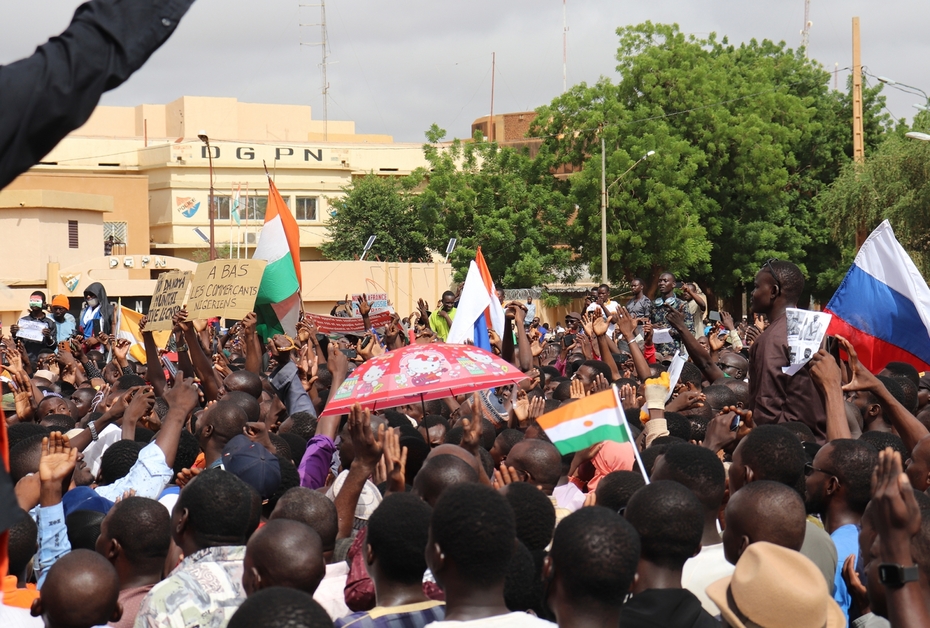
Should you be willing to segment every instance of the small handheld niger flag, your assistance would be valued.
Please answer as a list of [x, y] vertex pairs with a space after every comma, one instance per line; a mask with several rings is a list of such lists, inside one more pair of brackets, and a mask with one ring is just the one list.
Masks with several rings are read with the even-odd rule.
[[538, 418], [538, 423], [562, 455], [576, 452], [603, 441], [612, 441], [632, 444], [632, 438], [625, 423], [625, 417], [615, 391], [611, 389], [594, 394], [559, 408]]

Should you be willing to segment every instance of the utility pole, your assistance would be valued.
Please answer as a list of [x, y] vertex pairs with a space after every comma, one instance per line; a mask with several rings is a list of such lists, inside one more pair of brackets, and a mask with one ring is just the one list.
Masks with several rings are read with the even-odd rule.
[[[860, 26], [859, 17], [852, 17], [852, 25], [853, 79], [852, 83], [853, 141], [853, 153], [854, 161], [860, 164], [864, 162], [863, 106], [862, 101], [862, 74], [860, 40]], [[865, 225], [857, 225], [856, 242], [857, 249], [862, 245], [868, 234]]]
[[602, 259], [601, 266], [602, 283], [608, 284], [607, 238], [607, 202], [606, 179], [606, 156], [605, 141], [602, 127], [601, 132], [601, 225], [601, 255]]
[[563, 0], [563, 93], [567, 92], [567, 34], [568, 30], [567, 23], [567, 0]]
[[810, 0], [805, 0], [804, 15], [804, 26], [801, 32], [802, 38], [801, 45], [805, 50], [805, 57], [809, 58], [808, 48], [809, 46], [809, 35], [812, 24], [810, 20]]
[[860, 26], [859, 17], [852, 17], [853, 81], [852, 101], [853, 121], [853, 152], [854, 160], [860, 163], [864, 161], [863, 111], [862, 106], [862, 74], [860, 40]]
[[488, 137], [489, 141], [494, 141], [494, 137], [495, 133], [494, 128], [494, 95], [495, 85], [496, 63], [496, 52], [492, 52], [492, 70], [491, 93], [490, 111], [489, 120], [489, 130]]

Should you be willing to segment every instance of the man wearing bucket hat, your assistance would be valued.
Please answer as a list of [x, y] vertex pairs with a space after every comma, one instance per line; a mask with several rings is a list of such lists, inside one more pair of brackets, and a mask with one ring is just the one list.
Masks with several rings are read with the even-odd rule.
[[748, 546], [737, 563], [733, 575], [720, 579], [707, 587], [706, 593], [719, 607], [724, 625], [734, 628], [772, 627], [811, 628], [841, 628], [846, 626], [846, 616], [827, 590], [827, 585], [816, 565], [798, 552], [761, 540]]

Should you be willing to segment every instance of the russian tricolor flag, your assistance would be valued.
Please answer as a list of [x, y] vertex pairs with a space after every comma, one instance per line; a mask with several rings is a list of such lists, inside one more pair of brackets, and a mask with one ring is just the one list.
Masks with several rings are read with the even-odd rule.
[[504, 324], [504, 311], [496, 292], [489, 270], [479, 247], [474, 261], [470, 262], [469, 268], [450, 331], [446, 342], [460, 344], [469, 341], [477, 346], [490, 351], [491, 347], [487, 330], [492, 329], [503, 338]]
[[825, 309], [833, 315], [828, 334], [845, 336], [854, 345], [862, 363], [872, 372], [877, 372], [893, 361], [908, 362], [921, 371], [930, 370], [930, 289], [911, 259], [896, 239], [890, 223], [886, 220], [876, 228], [860, 248], [853, 265]]

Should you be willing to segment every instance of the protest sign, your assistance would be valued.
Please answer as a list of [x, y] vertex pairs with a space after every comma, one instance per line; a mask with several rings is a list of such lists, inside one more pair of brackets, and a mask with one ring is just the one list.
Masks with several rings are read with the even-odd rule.
[[22, 317], [17, 324], [18, 328], [17, 338], [37, 342], [41, 342], [45, 339], [43, 333], [48, 327], [44, 322], [27, 317]]
[[[364, 326], [362, 317], [358, 316], [354, 317], [337, 317], [306, 313], [306, 320], [314, 324], [321, 333], [325, 333], [362, 334], [368, 330]], [[370, 321], [372, 326], [378, 328], [387, 326], [391, 321], [391, 312], [379, 312], [381, 313], [369, 315]]]
[[[365, 293], [364, 295], [371, 307], [370, 314], [377, 314], [383, 312], [394, 312], [393, 308], [388, 304], [388, 298], [386, 293]], [[362, 294], [352, 294], [351, 299], [352, 310], [354, 316], [360, 316], [358, 304]]]
[[803, 367], [820, 348], [832, 318], [830, 314], [793, 308], [786, 308], [787, 336], [789, 348], [789, 365], [782, 368], [783, 372], [793, 375]]
[[158, 278], [156, 286], [147, 315], [146, 329], [150, 331], [164, 331], [173, 329], [172, 319], [174, 315], [182, 309], [191, 278], [191, 273], [187, 271], [169, 271], [161, 274]]
[[253, 310], [266, 261], [250, 259], [251, 260], [219, 260], [199, 264], [193, 278], [188, 303], [189, 319], [201, 319], [213, 317], [222, 317], [238, 320]]

